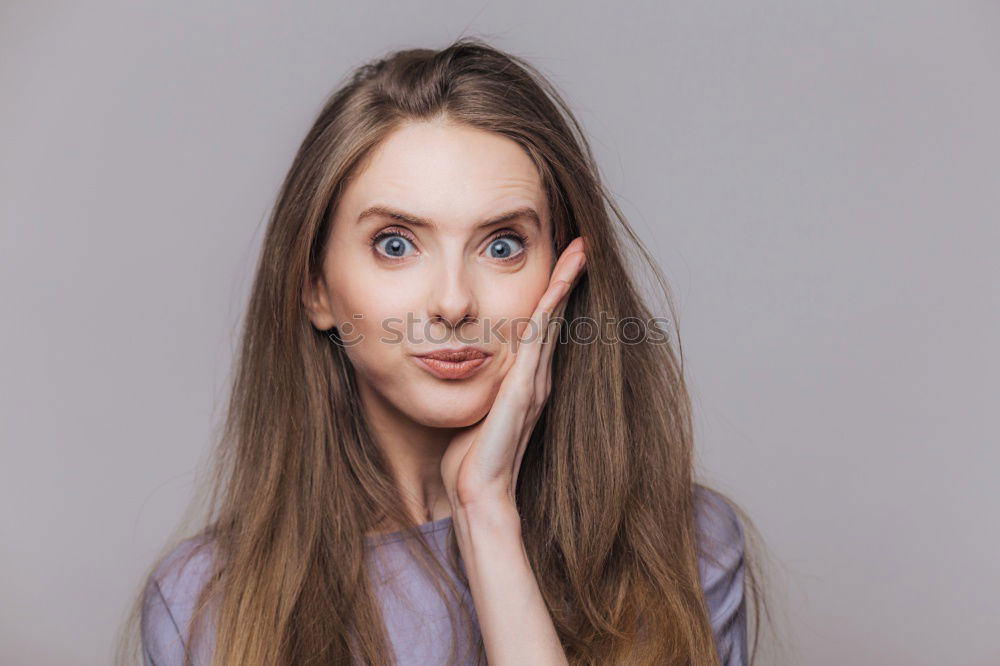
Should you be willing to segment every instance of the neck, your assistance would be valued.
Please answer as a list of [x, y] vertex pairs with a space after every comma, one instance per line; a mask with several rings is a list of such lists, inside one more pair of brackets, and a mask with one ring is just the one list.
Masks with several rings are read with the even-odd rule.
[[[378, 444], [389, 463], [390, 468], [406, 504], [406, 509], [415, 523], [420, 524], [440, 519], [452, 515], [452, 510], [441, 476], [441, 460], [454, 434], [454, 429], [429, 427], [415, 422], [363, 382], [359, 382], [360, 396], [367, 421]], [[376, 529], [376, 533], [392, 531], [400, 527], [384, 520]]]

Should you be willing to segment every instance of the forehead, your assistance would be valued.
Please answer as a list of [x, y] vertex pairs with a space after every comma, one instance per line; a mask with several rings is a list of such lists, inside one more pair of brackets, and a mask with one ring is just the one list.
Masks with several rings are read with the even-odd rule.
[[530, 157], [516, 142], [500, 135], [465, 126], [435, 121], [408, 124], [395, 131], [373, 150], [359, 172], [348, 185], [338, 207], [342, 213], [356, 217], [363, 210], [373, 205], [384, 205], [402, 209], [414, 215], [433, 219], [442, 226], [467, 227], [484, 218], [521, 206], [533, 206], [544, 219], [546, 204], [541, 178]]

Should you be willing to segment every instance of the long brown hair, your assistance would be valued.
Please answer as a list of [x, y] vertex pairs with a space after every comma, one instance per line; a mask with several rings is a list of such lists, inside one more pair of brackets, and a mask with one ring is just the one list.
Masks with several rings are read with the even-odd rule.
[[[195, 609], [188, 651], [208, 628], [214, 631], [214, 665], [392, 663], [391, 652], [365, 560], [364, 535], [385, 519], [408, 528], [416, 528], [359, 406], [353, 369], [333, 331], [316, 331], [301, 304], [304, 285], [319, 272], [333, 211], [345, 185], [375, 147], [401, 124], [440, 117], [516, 140], [537, 165], [548, 198], [557, 254], [578, 234], [588, 239], [588, 269], [567, 302], [566, 321], [607, 313], [614, 321], [664, 319], [640, 295], [632, 264], [650, 267], [677, 327], [669, 290], [659, 269], [606, 190], [581, 127], [553, 85], [528, 62], [467, 36], [440, 50], [410, 48], [360, 66], [326, 102], [295, 156], [269, 220], [250, 296], [224, 424], [209, 479], [206, 516], [194, 539], [211, 552], [211, 569]], [[571, 664], [672, 664], [715, 665], [719, 664], [697, 566], [702, 546], [696, 532], [692, 418], [678, 335], [666, 345], [653, 342], [599, 344], [560, 342], [554, 358], [551, 395], [524, 456], [516, 493], [526, 551]], [[748, 606], [755, 654], [762, 596], [751, 547], [745, 554]], [[415, 539], [414, 554], [452, 602], [459, 593], [422, 539]], [[455, 640], [462, 625], [471, 634], [468, 611], [456, 603]], [[740, 516], [745, 534], [754, 529], [749, 517], [727, 498]], [[454, 566], [459, 553], [453, 533], [448, 552]]]

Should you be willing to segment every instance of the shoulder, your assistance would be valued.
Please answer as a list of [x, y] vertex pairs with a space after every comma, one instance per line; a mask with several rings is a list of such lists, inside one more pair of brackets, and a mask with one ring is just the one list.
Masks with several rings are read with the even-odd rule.
[[146, 581], [143, 596], [143, 604], [141, 620], [141, 639], [145, 666], [169, 666], [182, 664], [187, 644], [191, 617], [199, 596], [211, 572], [213, 551], [211, 544], [203, 537], [193, 537], [183, 541], [172, 549], [158, 564]]
[[736, 512], [719, 493], [701, 485], [695, 485], [695, 517], [699, 540], [699, 572], [713, 631], [723, 666], [746, 664], [746, 609], [744, 583], [744, 564], [745, 542], [743, 528]]

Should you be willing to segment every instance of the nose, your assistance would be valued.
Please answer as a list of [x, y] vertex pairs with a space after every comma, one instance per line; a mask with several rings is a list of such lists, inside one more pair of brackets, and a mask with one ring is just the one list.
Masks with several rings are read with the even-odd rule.
[[478, 315], [478, 307], [472, 282], [466, 273], [462, 258], [438, 269], [427, 305], [430, 323], [442, 323], [450, 329], [456, 329], [467, 321], [474, 321]]

